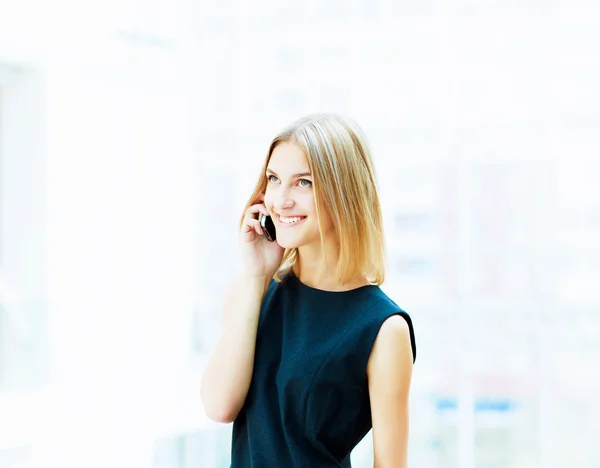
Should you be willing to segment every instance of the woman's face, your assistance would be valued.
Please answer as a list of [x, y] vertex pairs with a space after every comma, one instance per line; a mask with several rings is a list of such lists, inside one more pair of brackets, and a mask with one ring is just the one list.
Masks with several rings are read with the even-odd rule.
[[[305, 154], [299, 147], [291, 143], [281, 143], [273, 150], [266, 173], [267, 183], [264, 202], [274, 221], [278, 244], [285, 248], [299, 247], [315, 243], [320, 243], [320, 238], [313, 184], [313, 177], [310, 172]], [[329, 219], [325, 228], [326, 233], [333, 229]]]

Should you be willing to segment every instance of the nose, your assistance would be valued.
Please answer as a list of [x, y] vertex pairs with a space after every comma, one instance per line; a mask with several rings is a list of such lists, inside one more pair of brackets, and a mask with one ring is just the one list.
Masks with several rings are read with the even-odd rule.
[[292, 208], [296, 204], [283, 190], [276, 198], [273, 205], [276, 211], [281, 211]]

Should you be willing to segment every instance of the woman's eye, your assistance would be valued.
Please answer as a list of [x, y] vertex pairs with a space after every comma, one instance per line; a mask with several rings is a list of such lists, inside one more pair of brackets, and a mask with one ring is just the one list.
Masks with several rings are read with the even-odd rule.
[[[298, 185], [304, 188], [307, 188], [312, 186], [312, 182], [309, 180], [305, 179], [301, 179], [298, 181]], [[275, 176], [271, 174], [267, 175], [267, 181], [270, 183], [279, 183], [279, 179]]]

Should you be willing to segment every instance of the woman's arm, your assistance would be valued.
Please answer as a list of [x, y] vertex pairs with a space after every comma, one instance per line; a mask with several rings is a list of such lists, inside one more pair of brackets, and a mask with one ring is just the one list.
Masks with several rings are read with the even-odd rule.
[[201, 388], [201, 396], [207, 415], [214, 421], [226, 423], [232, 422], [237, 416], [245, 401], [252, 377], [257, 329], [262, 300], [271, 278], [240, 275], [230, 283], [224, 303], [220, 338], [203, 374]]
[[397, 314], [388, 318], [381, 327], [372, 350], [367, 367], [373, 428], [374, 468], [407, 468], [407, 451], [409, 432], [409, 392], [412, 375], [413, 360], [409, 327], [405, 319]]

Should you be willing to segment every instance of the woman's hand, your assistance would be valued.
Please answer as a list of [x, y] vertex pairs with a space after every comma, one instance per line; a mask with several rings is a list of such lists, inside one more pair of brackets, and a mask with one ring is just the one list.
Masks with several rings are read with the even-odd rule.
[[263, 230], [260, 225], [259, 216], [262, 214], [270, 216], [268, 211], [264, 204], [264, 195], [261, 195], [247, 210], [240, 230], [239, 239], [242, 251], [243, 269], [244, 274], [254, 277], [264, 277], [268, 282], [274, 275], [282, 260], [285, 249], [276, 242], [278, 241], [270, 242], [265, 238]]

